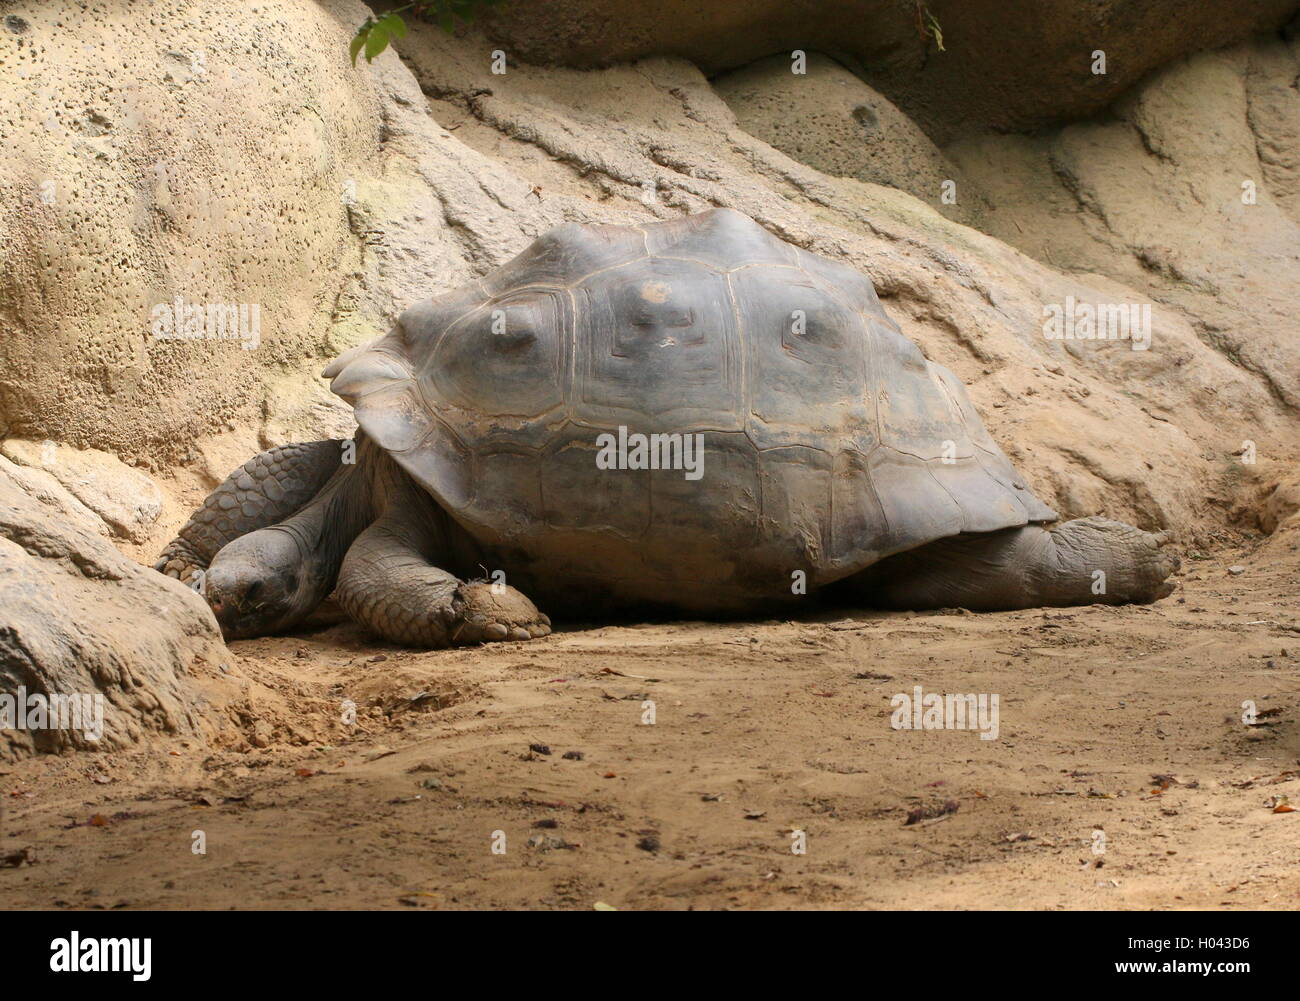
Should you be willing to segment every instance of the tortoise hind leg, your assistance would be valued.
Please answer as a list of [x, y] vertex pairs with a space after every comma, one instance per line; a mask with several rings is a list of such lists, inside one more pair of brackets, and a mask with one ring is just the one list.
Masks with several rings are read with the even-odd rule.
[[1129, 525], [1102, 518], [1083, 518], [1045, 529], [1036, 525], [983, 534], [968, 534], [940, 540], [882, 561], [852, 579], [852, 586], [865, 600], [884, 607], [918, 609], [956, 606], [981, 611], [1096, 604], [1150, 603], [1168, 595], [1174, 587], [1165, 580], [1179, 567], [1179, 559], [1164, 547], [1170, 539], [1165, 532], [1153, 535]]
[[308, 504], [340, 466], [345, 442], [340, 439], [288, 444], [258, 454], [228, 476], [205, 500], [161, 553], [153, 568], [187, 583], [196, 570], [207, 570], [217, 552], [234, 539], [285, 520]]
[[401, 474], [392, 487], [382, 516], [356, 538], [343, 561], [334, 597], [354, 619], [375, 633], [400, 644], [432, 648], [507, 640], [525, 640], [549, 634], [551, 622], [518, 590], [484, 581], [465, 581], [437, 565], [439, 561], [461, 566], [470, 562], [460, 557], [469, 547], [467, 537], [441, 508]]

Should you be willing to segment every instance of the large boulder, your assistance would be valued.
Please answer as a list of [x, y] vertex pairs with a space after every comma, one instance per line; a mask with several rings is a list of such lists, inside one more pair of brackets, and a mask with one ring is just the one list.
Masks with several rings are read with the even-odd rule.
[[[1153, 70], [1181, 56], [1242, 41], [1255, 33], [1277, 29], [1297, 14], [1295, 0], [1246, 0], [1230, 4], [1206, 0], [937, 0], [665, 0], [652, 4], [620, 0], [548, 0], [544, 5], [518, 0], [493, 9], [486, 22], [493, 39], [521, 59], [577, 67], [601, 66], [658, 54], [687, 58], [712, 75], [776, 53], [788, 54], [795, 49], [826, 52], [852, 66], [942, 144], [957, 135], [987, 130], [1022, 130], [1096, 114]], [[1096, 51], [1106, 53], [1105, 73], [1092, 72]], [[939, 50], [929, 15], [942, 33], [943, 52]]]
[[0, 182], [6, 190], [6, 211], [0, 215], [0, 434], [106, 449], [138, 462], [183, 460], [194, 438], [232, 424], [264, 420], [263, 402], [299, 418], [279, 421], [292, 434], [307, 431], [316, 404], [303, 377], [294, 393], [267, 393], [267, 383], [288, 370], [308, 375], [348, 310], [339, 298], [342, 276], [354, 271], [365, 244], [348, 213], [354, 184], [382, 169], [382, 93], [347, 61], [347, 34], [369, 12], [362, 4], [270, 0], [253, 8], [226, 9], [199, 3], [111, 3], [89, 10], [77, 2], [6, 3], [0, 22]]
[[981, 200], [956, 167], [905, 113], [848, 69], [822, 54], [807, 52], [797, 73], [789, 56], [779, 55], [715, 78], [711, 84], [735, 114], [739, 127], [802, 163], [824, 173], [897, 188], [918, 197], [944, 215], [970, 225], [978, 225]]
[[148, 540], [161, 512], [163, 502], [160, 490], [149, 476], [125, 464], [113, 454], [93, 449], [79, 449], [59, 445], [53, 441], [35, 442], [9, 438], [0, 443], [0, 455], [19, 465], [47, 473], [87, 508], [99, 516], [114, 536], [137, 543]]
[[0, 457], [0, 760], [67, 749], [108, 750], [130, 746], [150, 731], [203, 738], [212, 729], [202, 712], [208, 696], [229, 658], [210, 610], [200, 596], [177, 582], [124, 558], [100, 533], [98, 519], [42, 471], [23, 469]]

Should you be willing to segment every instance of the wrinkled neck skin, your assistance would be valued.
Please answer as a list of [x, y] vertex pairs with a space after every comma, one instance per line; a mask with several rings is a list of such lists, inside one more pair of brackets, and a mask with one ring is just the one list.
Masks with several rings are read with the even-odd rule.
[[268, 530], [286, 533], [293, 539], [301, 555], [300, 597], [290, 621], [281, 623], [280, 628], [295, 624], [308, 616], [333, 591], [344, 556], [356, 538], [377, 516], [375, 505], [375, 480], [392, 462], [375, 444], [358, 433], [356, 463], [341, 467], [308, 505], [290, 519]]

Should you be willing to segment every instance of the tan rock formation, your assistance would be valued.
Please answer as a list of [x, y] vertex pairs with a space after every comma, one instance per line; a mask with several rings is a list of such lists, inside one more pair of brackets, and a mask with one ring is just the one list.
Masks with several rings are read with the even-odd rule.
[[[1275, 31], [1297, 14], [1294, 0], [1263, 0], [1225, 5], [1204, 0], [1096, 0], [1083, 4], [1054, 0], [764, 0], [665, 0], [651, 5], [620, 0], [547, 0], [545, 5], [519, 0], [494, 9], [485, 22], [494, 40], [522, 60], [576, 67], [603, 66], [653, 55], [669, 55], [688, 59], [710, 75], [795, 49], [829, 53], [854, 68], [942, 144], [955, 135], [988, 130], [1022, 130], [1099, 113], [1151, 71], [1185, 55], [1230, 45], [1258, 33]], [[945, 51], [940, 52], [929, 26], [931, 14], [941, 29]], [[1098, 50], [1106, 54], [1104, 74], [1091, 71]]]
[[40, 475], [0, 459], [0, 760], [65, 749], [106, 750], [127, 747], [149, 731], [202, 738], [214, 729], [204, 717], [205, 689], [220, 688], [220, 670], [230, 660], [207, 604], [191, 590], [127, 559], [97, 532], [94, 518], [79, 512], [77, 502], [59, 488], [39, 483]]

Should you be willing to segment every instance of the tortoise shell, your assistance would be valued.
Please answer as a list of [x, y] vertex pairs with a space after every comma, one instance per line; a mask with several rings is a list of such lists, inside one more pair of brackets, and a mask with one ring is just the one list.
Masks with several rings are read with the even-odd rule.
[[[1057, 517], [1029, 489], [983, 426], [958, 378], [927, 359], [884, 312], [869, 280], [855, 270], [785, 243], [739, 212], [719, 209], [675, 220], [636, 226], [564, 225], [541, 236], [516, 258], [469, 286], [408, 308], [388, 335], [342, 356], [324, 370], [334, 392], [353, 404], [359, 424], [491, 553], [540, 590], [700, 608], [742, 607], [756, 596], [789, 596], [793, 571], [803, 570], [810, 588], [847, 576], [889, 555], [958, 533], [992, 531]], [[703, 435], [703, 475], [691, 480], [679, 469], [601, 468], [601, 449], [622, 427], [627, 435]]]

